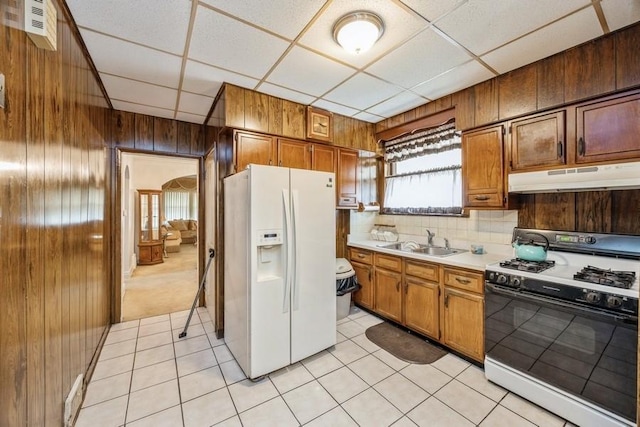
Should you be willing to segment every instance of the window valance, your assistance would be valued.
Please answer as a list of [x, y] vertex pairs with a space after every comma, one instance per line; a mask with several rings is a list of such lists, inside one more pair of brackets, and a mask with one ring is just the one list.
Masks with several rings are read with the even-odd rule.
[[391, 163], [418, 157], [429, 154], [433, 154], [461, 148], [461, 133], [455, 129], [455, 121], [451, 121], [442, 125], [435, 127], [406, 134], [394, 139], [390, 140], [385, 143], [385, 161]]

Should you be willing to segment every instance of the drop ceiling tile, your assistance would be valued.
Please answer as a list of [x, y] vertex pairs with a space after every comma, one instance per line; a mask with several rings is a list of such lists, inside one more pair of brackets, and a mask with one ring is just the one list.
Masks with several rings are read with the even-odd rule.
[[412, 91], [432, 100], [434, 100], [446, 95], [471, 86], [494, 77], [494, 74], [476, 60], [472, 60], [413, 88]]
[[181, 57], [169, 54], [104, 35], [88, 30], [81, 30], [82, 37], [99, 72], [147, 82], [158, 85], [174, 88], [178, 88], [182, 61]]
[[204, 116], [178, 111], [175, 118], [177, 120], [198, 124], [203, 124], [205, 120], [206, 116]]
[[610, 30], [613, 31], [636, 22], [640, 21], [640, 2], [636, 0], [603, 0], [601, 3], [602, 8]]
[[320, 96], [346, 79], [351, 75], [355, 73], [353, 69], [321, 56], [310, 51], [299, 47], [294, 47], [288, 53], [282, 61], [274, 70], [267, 79], [268, 82], [292, 89], [301, 92], [316, 96]]
[[268, 2], [268, 7], [256, 7], [256, 3], [243, 1], [213, 0], [202, 0], [202, 2], [249, 22], [292, 40], [298, 36], [298, 35], [324, 4], [326, 0], [307, 0], [303, 1], [295, 0], [272, 0]]
[[132, 1], [110, 0], [95, 1], [79, 0], [66, 0], [75, 20], [81, 28], [89, 28], [106, 34], [115, 35], [121, 38], [175, 54], [183, 54], [185, 46], [186, 37], [190, 16], [191, 2], [180, 0], [142, 0]]
[[[300, 39], [300, 44], [342, 61], [355, 67], [360, 68], [373, 61], [408, 38], [427, 26], [427, 22], [422, 18], [392, 1], [384, 0], [334, 0], [327, 9]], [[375, 45], [368, 51], [358, 55], [350, 54], [340, 47], [333, 39], [333, 26], [342, 16], [358, 10], [364, 10], [373, 12], [381, 18], [385, 26], [385, 32]]]
[[366, 69], [369, 73], [406, 88], [409, 88], [436, 76], [469, 60], [470, 56], [464, 51], [453, 45], [429, 28]]
[[260, 92], [295, 102], [302, 104], [307, 105], [311, 104], [317, 97], [312, 96], [296, 91], [285, 88], [269, 83], [263, 83], [256, 89]]
[[410, 7], [422, 16], [432, 22], [454, 10], [462, 4], [469, 0], [402, 0], [406, 5]]
[[115, 99], [112, 99], [112, 104], [114, 109], [124, 111], [148, 115], [163, 118], [174, 119], [174, 114], [173, 110], [158, 108], [150, 106], [132, 103]]
[[323, 99], [319, 99], [312, 104], [313, 106], [333, 112], [346, 116], [352, 116], [358, 113], [359, 110], [355, 109], [342, 105], [331, 102]]
[[190, 60], [188, 60], [185, 67], [182, 89], [190, 92], [197, 93], [207, 96], [214, 97], [216, 96], [223, 82], [229, 83], [246, 88], [253, 89], [258, 84], [259, 80], [221, 69]]
[[562, 1], [550, 0], [497, 1], [493, 0], [469, 0], [469, 1], [439, 21], [436, 26], [478, 56], [513, 40], [550, 22], [560, 18], [590, 3], [590, 0], [568, 0]]
[[404, 91], [387, 100], [367, 109], [367, 112], [384, 117], [389, 117], [399, 113], [404, 112], [420, 105], [427, 103], [426, 99], [411, 92], [407, 91]]
[[273, 65], [290, 44], [279, 38], [204, 7], [198, 6], [189, 52], [189, 58], [198, 60], [205, 63], [260, 79]]
[[178, 111], [206, 116], [208, 113], [213, 103], [214, 99], [213, 97], [209, 97], [187, 92], [181, 91], [180, 98], [178, 107]]
[[[603, 35], [602, 30], [594, 10], [590, 7], [568, 17], [492, 52], [480, 58], [501, 74], [527, 64], [531, 63], [587, 41]], [[573, 31], [566, 31], [570, 27]]]
[[365, 112], [361, 112], [353, 116], [356, 119], [361, 120], [372, 123], [376, 123], [386, 118]]
[[110, 98], [123, 101], [172, 110], [175, 108], [177, 94], [177, 90], [149, 84], [101, 73], [100, 77]]
[[364, 110], [374, 105], [400, 93], [402, 89], [366, 74], [358, 73], [325, 95], [324, 99], [337, 103], [350, 106], [359, 110]]

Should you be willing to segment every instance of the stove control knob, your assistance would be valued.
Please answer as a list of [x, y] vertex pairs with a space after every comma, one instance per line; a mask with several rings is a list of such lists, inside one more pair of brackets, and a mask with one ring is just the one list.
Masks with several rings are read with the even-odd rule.
[[506, 284], [508, 281], [507, 275], [501, 274], [497, 276], [497, 283], [500, 284]]
[[515, 287], [519, 287], [521, 283], [521, 278], [517, 277], [513, 277], [511, 281], [511, 286]]
[[601, 294], [597, 292], [588, 292], [585, 297], [586, 300], [590, 303], [598, 303], [601, 299]]
[[621, 306], [622, 304], [622, 298], [617, 296], [608, 296], [606, 300], [606, 305], [611, 308], [617, 308]]

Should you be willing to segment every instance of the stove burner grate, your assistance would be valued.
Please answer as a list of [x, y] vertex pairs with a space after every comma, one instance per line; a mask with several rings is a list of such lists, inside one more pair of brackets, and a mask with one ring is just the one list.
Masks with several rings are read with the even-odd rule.
[[610, 269], [604, 269], [592, 266], [585, 267], [579, 272], [574, 275], [575, 280], [598, 284], [615, 287], [628, 289], [632, 287], [636, 278], [636, 273], [628, 271], [614, 271]]
[[500, 261], [500, 266], [504, 268], [522, 271], [537, 273], [541, 272], [550, 268], [555, 265], [555, 261], [539, 261], [541, 262], [523, 260], [523, 259], [517, 258], [501, 262]]

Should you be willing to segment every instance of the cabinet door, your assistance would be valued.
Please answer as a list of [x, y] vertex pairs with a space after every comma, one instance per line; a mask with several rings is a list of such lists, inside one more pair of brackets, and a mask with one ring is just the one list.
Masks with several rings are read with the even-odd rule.
[[338, 170], [337, 174], [338, 192], [338, 199], [337, 206], [340, 207], [352, 208], [357, 207], [357, 185], [358, 179], [357, 172], [358, 152], [352, 150], [338, 149]]
[[499, 125], [462, 134], [463, 174], [463, 202], [466, 207], [503, 207], [505, 203], [504, 182], [504, 159], [503, 126]]
[[302, 169], [310, 169], [311, 166], [310, 145], [304, 142], [284, 139], [278, 139], [278, 166]]
[[372, 266], [363, 264], [352, 263], [358, 282], [361, 286], [361, 289], [353, 294], [354, 302], [362, 306], [370, 309], [374, 309], [374, 291], [372, 281]]
[[336, 151], [333, 147], [320, 144], [312, 144], [312, 170], [330, 172], [336, 172]]
[[510, 126], [511, 146], [511, 170], [521, 170], [543, 166], [561, 165], [565, 163], [565, 111], [560, 111], [554, 113], [513, 121]]
[[407, 278], [405, 285], [405, 326], [435, 339], [439, 339], [439, 284], [415, 278]]
[[633, 95], [583, 105], [576, 107], [577, 119], [577, 148], [576, 163], [582, 163], [597, 162], [601, 161], [634, 159], [640, 157], [640, 141], [638, 137], [640, 130], [640, 92]]
[[482, 361], [484, 357], [484, 317], [483, 308], [484, 300], [482, 296], [463, 291], [444, 287], [444, 308], [443, 343], [448, 346], [478, 361]]
[[235, 136], [236, 148], [236, 171], [241, 171], [245, 169], [248, 164], [275, 165], [276, 151], [276, 145], [274, 139], [269, 136], [244, 132], [236, 132]]
[[374, 289], [374, 308], [376, 312], [385, 317], [400, 323], [402, 320], [402, 274], [382, 269], [375, 268]]

